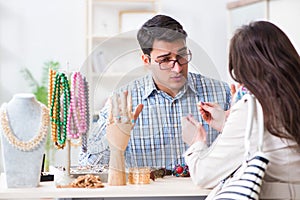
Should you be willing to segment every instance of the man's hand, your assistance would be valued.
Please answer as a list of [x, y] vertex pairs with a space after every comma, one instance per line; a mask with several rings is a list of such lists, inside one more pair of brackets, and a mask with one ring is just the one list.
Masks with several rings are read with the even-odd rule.
[[192, 115], [188, 115], [187, 117], [182, 117], [182, 133], [183, 141], [189, 145], [191, 145], [196, 142], [199, 141], [206, 142], [206, 132], [201, 123], [196, 120]]

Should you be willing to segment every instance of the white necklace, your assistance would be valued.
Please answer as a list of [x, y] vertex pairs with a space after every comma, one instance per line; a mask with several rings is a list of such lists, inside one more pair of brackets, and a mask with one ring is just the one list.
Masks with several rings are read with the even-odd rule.
[[49, 111], [47, 107], [45, 105], [41, 104], [42, 113], [41, 114], [41, 125], [38, 132], [38, 135], [28, 141], [22, 141], [20, 140], [16, 137], [11, 129], [7, 115], [6, 104], [6, 103], [2, 105], [1, 110], [0, 116], [1, 118], [1, 124], [3, 131], [5, 137], [12, 146], [19, 150], [24, 151], [31, 151], [37, 148], [42, 142], [47, 135], [48, 133], [48, 129], [50, 120]]

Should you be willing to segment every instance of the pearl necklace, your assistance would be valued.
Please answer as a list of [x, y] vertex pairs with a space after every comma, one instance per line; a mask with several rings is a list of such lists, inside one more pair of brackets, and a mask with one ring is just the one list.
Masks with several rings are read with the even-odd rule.
[[5, 137], [12, 146], [19, 150], [27, 152], [36, 149], [42, 142], [46, 137], [48, 133], [49, 122], [50, 120], [48, 115], [49, 111], [47, 107], [40, 103], [42, 112], [41, 113], [41, 125], [38, 132], [38, 135], [26, 142], [27, 141], [22, 141], [17, 138], [11, 129], [9, 122], [8, 115], [7, 117], [6, 103], [2, 105], [1, 110], [1, 124], [3, 131]]

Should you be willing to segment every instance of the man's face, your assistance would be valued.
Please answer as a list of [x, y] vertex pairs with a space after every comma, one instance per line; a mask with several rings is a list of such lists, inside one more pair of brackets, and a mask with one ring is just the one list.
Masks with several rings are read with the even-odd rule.
[[[154, 41], [152, 51], [150, 55], [151, 59], [148, 56], [148, 59], [144, 57], [144, 61], [146, 65], [151, 70], [154, 81], [158, 89], [162, 90], [168, 94], [173, 97], [177, 94], [187, 81], [188, 68], [188, 64], [181, 64], [173, 61], [181, 58], [181, 56], [185, 56], [189, 53], [186, 44], [185, 40], [179, 39], [173, 42], [169, 42], [157, 40]], [[149, 66], [149, 60], [152, 61]]]

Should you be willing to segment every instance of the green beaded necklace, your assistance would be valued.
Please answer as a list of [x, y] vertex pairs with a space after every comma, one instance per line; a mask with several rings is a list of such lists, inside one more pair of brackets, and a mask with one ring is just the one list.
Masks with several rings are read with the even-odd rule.
[[[54, 86], [52, 96], [50, 111], [51, 122], [55, 123], [57, 127], [56, 130], [52, 130], [52, 139], [55, 144], [58, 148], [64, 148], [66, 140], [67, 132], [67, 122], [68, 112], [70, 104], [70, 90], [69, 83], [67, 77], [64, 73], [57, 73], [55, 77]], [[63, 93], [63, 98], [61, 103], [61, 96]], [[61, 113], [61, 108], [62, 106], [63, 113]], [[62, 120], [61, 122], [61, 118], [62, 116]]]

